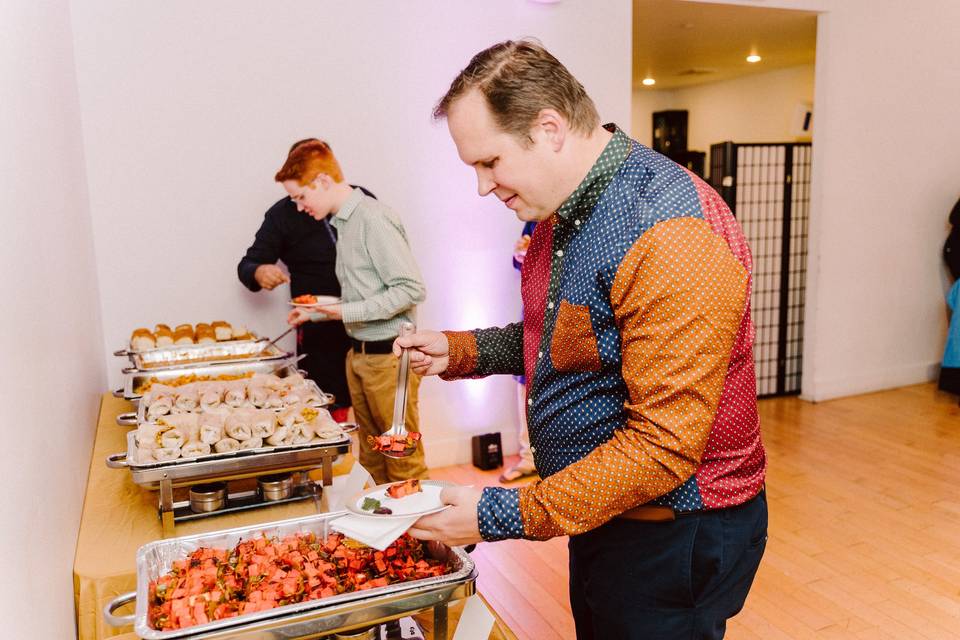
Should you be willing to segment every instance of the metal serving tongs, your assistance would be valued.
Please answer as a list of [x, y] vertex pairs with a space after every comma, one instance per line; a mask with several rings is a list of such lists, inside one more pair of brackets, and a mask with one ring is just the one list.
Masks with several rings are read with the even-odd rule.
[[257, 353], [264, 353], [273, 345], [289, 334], [297, 328], [296, 326], [291, 326], [285, 331], [281, 334], [272, 340], [261, 347]]
[[[408, 388], [409, 354], [409, 349], [403, 349], [398, 368], [398, 375], [393, 414], [393, 422], [391, 428], [383, 434], [397, 438], [406, 438], [408, 433], [405, 427], [405, 417]], [[392, 458], [404, 458], [413, 454], [416, 450], [416, 442], [412, 447], [408, 446], [404, 451], [380, 451], [383, 455]], [[399, 337], [411, 336], [415, 330], [413, 323], [405, 322], [400, 325]]]

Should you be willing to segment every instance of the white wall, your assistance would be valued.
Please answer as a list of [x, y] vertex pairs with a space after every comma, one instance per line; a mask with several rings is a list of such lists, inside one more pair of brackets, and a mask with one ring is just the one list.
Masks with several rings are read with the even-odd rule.
[[[284, 328], [286, 292], [250, 294], [237, 281], [234, 269], [261, 221], [264, 210], [283, 193], [272, 179], [291, 141], [313, 135], [329, 140], [350, 180], [368, 187], [402, 215], [427, 283], [428, 297], [420, 312], [421, 327], [466, 328], [504, 324], [519, 318], [518, 281], [509, 258], [522, 224], [498, 203], [479, 199], [472, 171], [459, 162], [444, 125], [430, 122], [431, 107], [474, 53], [500, 40], [528, 35], [538, 37], [583, 81], [605, 118], [628, 125], [630, 102], [630, 3], [622, 0], [546, 5], [521, 0], [384, 2], [263, 2], [226, 0], [147, 3], [100, 0], [73, 3], [79, 83], [107, 353], [121, 345], [135, 326], [212, 319], [244, 320], [263, 333], [276, 334]], [[429, 379], [420, 390], [429, 464], [469, 460], [469, 432], [515, 429], [514, 384], [508, 376], [454, 384]], [[113, 385], [118, 382], [119, 359], [104, 355]]]
[[[956, 47], [955, 26], [960, 20], [960, 3], [950, 0], [782, 0], [764, 5], [825, 11], [818, 20], [812, 206], [803, 393], [808, 398], [821, 399], [920, 382], [934, 377], [942, 352], [947, 322], [943, 297], [946, 286], [940, 253], [947, 231], [946, 215], [960, 194], [960, 123], [956, 105], [960, 103], [960, 53]], [[736, 0], [728, 3], [757, 7], [753, 0]]]
[[0, 454], [0, 467], [4, 472], [4, 496], [0, 504], [0, 546], [7, 551], [4, 580], [0, 580], [0, 613], [4, 638], [68, 638], [74, 636], [72, 565], [99, 400], [106, 383], [95, 265], [82, 152], [82, 143], [69, 11], [67, 1], [9, 0], [0, 4], [0, 172], [0, 211], [3, 218], [4, 241], [0, 255], [0, 297], [5, 303], [0, 319], [0, 423], [5, 444]]
[[633, 136], [648, 147], [652, 145], [652, 114], [659, 110], [679, 109], [688, 110], [688, 149], [707, 152], [706, 169], [709, 174], [710, 144], [727, 141], [744, 142], [780, 142], [796, 140], [794, 122], [797, 105], [812, 102], [814, 98], [814, 65], [803, 65], [748, 76], [736, 79], [671, 90], [653, 90], [642, 88], [633, 90]]
[[775, 142], [794, 141], [797, 135], [792, 131], [797, 104], [812, 103], [814, 98], [814, 65], [803, 65], [749, 76], [731, 81], [706, 84], [675, 91], [674, 108], [689, 110], [688, 148], [709, 152], [711, 144], [727, 141], [744, 142]]

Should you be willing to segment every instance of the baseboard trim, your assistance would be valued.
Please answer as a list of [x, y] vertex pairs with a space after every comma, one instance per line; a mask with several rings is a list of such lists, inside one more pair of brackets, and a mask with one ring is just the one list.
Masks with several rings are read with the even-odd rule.
[[828, 378], [811, 381], [809, 387], [805, 384], [801, 399], [817, 402], [842, 397], [867, 393], [928, 382], [936, 379], [940, 366], [939, 362], [928, 362], [870, 372], [862, 375]]

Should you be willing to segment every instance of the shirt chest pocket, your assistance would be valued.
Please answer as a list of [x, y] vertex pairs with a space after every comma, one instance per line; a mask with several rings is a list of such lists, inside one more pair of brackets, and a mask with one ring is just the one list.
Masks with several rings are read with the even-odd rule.
[[574, 305], [562, 299], [558, 312], [551, 341], [550, 352], [551, 361], [555, 370], [566, 372], [600, 371], [601, 363], [597, 341], [591, 322], [589, 307], [585, 305]]

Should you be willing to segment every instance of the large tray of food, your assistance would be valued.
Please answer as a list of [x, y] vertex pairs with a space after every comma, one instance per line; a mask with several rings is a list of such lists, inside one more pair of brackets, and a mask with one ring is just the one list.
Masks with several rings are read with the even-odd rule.
[[324, 407], [333, 403], [333, 396], [322, 392], [314, 381], [295, 373], [282, 377], [274, 374], [254, 373], [250, 376], [233, 380], [201, 380], [174, 385], [157, 382], [151, 384], [138, 404], [136, 424], [153, 421], [166, 415], [188, 413], [212, 413], [229, 414], [252, 410], [285, 411], [298, 406]]
[[257, 373], [273, 373], [281, 377], [291, 376], [298, 373], [295, 366], [296, 358], [288, 354], [279, 358], [268, 360], [240, 361], [214, 364], [206, 363], [200, 366], [173, 369], [146, 371], [131, 371], [125, 373], [123, 387], [115, 392], [116, 396], [121, 396], [129, 400], [138, 400], [155, 384], [178, 386], [203, 381], [226, 382], [250, 378]]
[[176, 325], [174, 329], [165, 324], [157, 324], [152, 331], [146, 328], [137, 328], [132, 332], [128, 347], [115, 353], [119, 356], [149, 352], [153, 350], [202, 344], [208, 344], [256, 340], [258, 336], [243, 325], [218, 320], [210, 323], [199, 323], [195, 326], [189, 323]]
[[343, 444], [349, 445], [347, 433], [330, 415], [326, 409], [299, 405], [284, 413], [269, 411], [251, 411], [235, 414], [209, 413], [188, 413], [163, 416], [155, 422], [144, 423], [127, 433], [127, 450], [123, 458], [118, 453], [111, 457], [114, 466], [125, 466], [135, 470], [166, 468], [183, 464], [230, 459], [246, 455], [267, 454], [278, 451]]
[[300, 637], [334, 630], [387, 615], [397, 615], [472, 594], [476, 576], [475, 564], [463, 550], [434, 544], [428, 545], [404, 535], [381, 553], [334, 532], [328, 524], [345, 513], [336, 512], [268, 524], [154, 542], [141, 547], [137, 555], [136, 611], [132, 619], [114, 617], [111, 612], [135, 594], [123, 594], [105, 607], [105, 619], [115, 625], [133, 622], [137, 636], [149, 640], [163, 640], [235, 630], [238, 635], [266, 624], [280, 634], [249, 637]]

